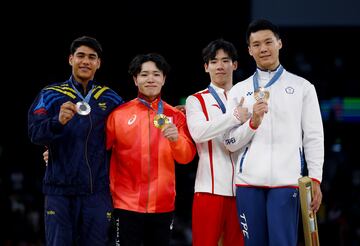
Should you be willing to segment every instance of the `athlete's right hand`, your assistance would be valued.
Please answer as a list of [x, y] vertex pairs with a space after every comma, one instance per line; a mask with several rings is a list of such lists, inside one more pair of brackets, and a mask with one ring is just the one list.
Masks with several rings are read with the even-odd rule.
[[255, 128], [258, 128], [263, 120], [264, 114], [268, 112], [268, 105], [266, 101], [262, 100], [258, 100], [253, 106], [253, 112], [251, 121], [251, 125]]
[[43, 153], [43, 159], [45, 162], [47, 167], [49, 156], [49, 152], [47, 148]]
[[69, 101], [66, 102], [61, 105], [61, 106], [59, 114], [59, 122], [63, 125], [67, 124], [67, 122], [71, 120], [73, 118], [77, 111], [76, 109], [76, 105], [73, 103]]
[[169, 124], [166, 124], [162, 130], [161, 130], [164, 137], [168, 139], [168, 140], [172, 142], [176, 142], [178, 140], [179, 132], [178, 134], [178, 129], [176, 125], [172, 123], [167, 123]]
[[250, 112], [249, 114], [248, 109], [247, 107], [243, 107], [244, 100], [244, 96], [243, 98], [242, 96], [239, 104], [234, 110], [234, 115], [240, 122], [242, 124], [247, 121], [250, 117]]

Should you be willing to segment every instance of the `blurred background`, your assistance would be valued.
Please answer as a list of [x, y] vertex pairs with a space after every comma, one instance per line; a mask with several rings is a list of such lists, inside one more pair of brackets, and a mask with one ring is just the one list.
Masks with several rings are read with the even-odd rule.
[[[254, 72], [255, 64], [248, 54], [245, 39], [245, 30], [251, 20], [257, 18], [267, 18], [280, 26], [283, 44], [280, 54], [281, 63], [286, 69], [307, 79], [316, 87], [322, 112], [325, 135], [325, 159], [322, 188], [324, 197], [322, 207], [318, 214], [320, 245], [360, 245], [360, 165], [358, 156], [360, 131], [360, 79], [359, 70], [360, 0], [316, 0], [288, 1], [284, 0], [202, 1], [134, 1], [116, 3], [51, 1], [47, 4], [34, 2], [13, 2], [1, 8], [0, 22], [2, 65], [1, 83], [0, 172], [0, 229], [0, 245], [29, 246], [39, 246], [44, 244], [42, 179], [45, 167], [42, 157], [43, 147], [31, 144], [27, 136], [27, 111], [40, 89], [49, 83], [68, 79], [71, 71], [68, 63], [69, 47], [72, 40], [81, 35], [95, 36], [103, 45], [104, 59], [96, 78], [113, 88], [126, 100], [136, 97], [136, 89], [127, 73], [128, 64], [135, 55], [146, 52], [160, 52], [173, 67], [163, 91], [163, 99], [173, 105], [182, 104], [187, 96], [206, 87], [209, 82], [208, 75], [204, 72], [201, 51], [212, 39], [223, 38], [234, 43], [239, 52], [239, 68], [235, 73], [235, 82], [246, 78]], [[172, 245], [191, 245], [191, 210], [194, 181], [197, 164], [197, 159], [187, 166], [177, 166], [177, 193], [175, 222]], [[300, 223], [299, 246], [305, 244]]]

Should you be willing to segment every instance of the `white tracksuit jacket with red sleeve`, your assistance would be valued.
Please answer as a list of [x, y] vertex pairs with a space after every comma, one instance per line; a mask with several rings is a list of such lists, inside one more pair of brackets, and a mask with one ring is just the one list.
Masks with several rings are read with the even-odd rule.
[[[225, 147], [223, 141], [225, 130], [231, 127], [237, 126], [239, 122], [230, 110], [223, 113], [219, 104], [214, 97], [209, 91], [209, 89], [205, 89], [188, 97], [186, 101], [186, 114], [188, 127], [191, 135], [196, 144], [199, 159], [195, 183], [195, 192], [202, 192], [227, 196], [235, 196], [235, 165], [231, 158], [230, 152]], [[227, 96], [224, 89], [211, 85], [223, 103], [226, 108]]]

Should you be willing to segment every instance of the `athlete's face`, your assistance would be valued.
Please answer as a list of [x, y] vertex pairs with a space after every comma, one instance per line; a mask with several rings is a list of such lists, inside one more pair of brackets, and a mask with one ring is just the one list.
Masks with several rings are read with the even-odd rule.
[[140, 73], [133, 77], [135, 84], [138, 88], [139, 92], [144, 95], [147, 99], [151, 101], [157, 97], [160, 93], [163, 85], [164, 85], [166, 77], [164, 75], [162, 71], [158, 69], [155, 63], [151, 61], [149, 61], [142, 64]]
[[272, 31], [268, 30], [261, 30], [250, 34], [249, 40], [249, 45], [248, 47], [249, 53], [254, 59], [258, 67], [264, 70], [274, 70], [280, 64], [279, 59], [279, 51], [282, 47], [281, 39], [277, 38]]
[[101, 61], [97, 54], [94, 50], [89, 47], [85, 46], [80, 46], [75, 52], [75, 53], [70, 55], [69, 58], [69, 63], [72, 67], [72, 73], [76, 80], [77, 81], [83, 83], [87, 83], [88, 81], [93, 79], [98, 68], [100, 68]]
[[223, 49], [219, 49], [221, 50], [218, 50], [214, 59], [210, 60], [208, 64], [206, 63], [204, 64], [205, 70], [210, 76], [211, 82], [215, 84], [217, 86], [226, 90], [231, 88], [233, 81], [233, 71], [237, 69], [237, 61], [233, 62], [231, 58], [229, 57], [227, 53], [225, 53]]

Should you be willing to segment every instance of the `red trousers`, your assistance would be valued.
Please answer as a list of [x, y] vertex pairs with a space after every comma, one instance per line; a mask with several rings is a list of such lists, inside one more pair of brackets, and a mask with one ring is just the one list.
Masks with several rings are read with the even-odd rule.
[[[244, 246], [242, 231], [237, 217], [236, 202], [235, 197], [217, 195], [206, 193], [195, 193], [193, 202], [192, 219], [192, 230], [193, 246], [216, 246], [220, 245], [225, 246], [237, 246], [235, 245]], [[217, 243], [221, 240], [220, 244]]]

